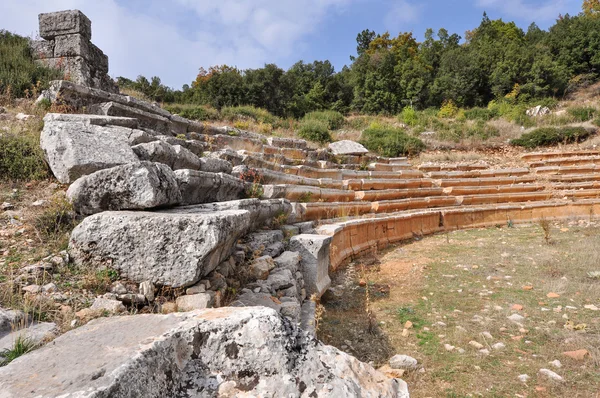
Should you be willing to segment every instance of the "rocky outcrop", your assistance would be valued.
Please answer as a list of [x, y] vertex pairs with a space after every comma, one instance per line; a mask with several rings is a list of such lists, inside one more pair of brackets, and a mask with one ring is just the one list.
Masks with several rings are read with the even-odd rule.
[[[0, 370], [0, 398], [61, 396], [94, 397], [207, 397], [211, 396], [231, 397], [235, 396], [290, 397], [408, 397], [407, 385], [399, 379], [391, 379], [349, 355], [304, 336], [269, 308], [224, 308], [211, 310], [165, 315], [142, 315], [99, 319], [57, 338], [53, 343], [13, 362]], [[24, 383], [24, 375], [35, 375]]]
[[88, 215], [108, 210], [124, 210], [147, 209], [173, 206], [181, 203], [181, 196], [175, 173], [167, 166], [159, 163], [145, 162], [128, 164], [98, 171], [78, 179], [68, 188], [67, 195], [77, 213]]
[[91, 27], [91, 22], [81, 11], [75, 10], [39, 14], [39, 28], [40, 36], [46, 40], [35, 41], [31, 43], [32, 52], [38, 63], [59, 70], [64, 73], [65, 79], [80, 84], [112, 92], [118, 92], [118, 88], [108, 75], [109, 67], [108, 57], [96, 46], [91, 43], [92, 32]]

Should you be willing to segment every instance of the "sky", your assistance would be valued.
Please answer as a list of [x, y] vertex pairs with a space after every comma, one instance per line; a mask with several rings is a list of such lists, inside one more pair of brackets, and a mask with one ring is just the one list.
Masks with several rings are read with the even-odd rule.
[[464, 32], [479, 26], [484, 10], [491, 19], [514, 21], [525, 30], [532, 21], [545, 30], [552, 25], [560, 14], [578, 14], [583, 0], [0, 0], [0, 28], [22, 35], [36, 37], [38, 30], [38, 13], [71, 9], [80, 9], [92, 20], [92, 41], [108, 55], [111, 77], [123, 76], [134, 79], [139, 75], [160, 77], [163, 83], [177, 89], [194, 80], [200, 67], [222, 64], [236, 66], [241, 69], [262, 67], [266, 63], [274, 63], [286, 69], [298, 61], [330, 60], [337, 70], [350, 63], [349, 57], [356, 52], [356, 35], [366, 28], [381, 33], [388, 31], [395, 36], [400, 32], [411, 32], [420, 40], [427, 28], [444, 28], [463, 37]]

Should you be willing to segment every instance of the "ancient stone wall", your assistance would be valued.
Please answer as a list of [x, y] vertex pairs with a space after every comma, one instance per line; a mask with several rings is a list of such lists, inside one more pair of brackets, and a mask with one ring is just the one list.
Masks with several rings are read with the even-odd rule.
[[110, 92], [118, 92], [118, 87], [108, 75], [109, 69], [108, 57], [96, 46], [91, 41], [92, 36], [91, 21], [80, 11], [74, 10], [39, 14], [39, 33], [42, 40], [32, 41], [31, 45], [34, 56], [38, 62], [52, 68], [58, 69], [64, 73], [64, 79], [86, 86], [100, 89]]

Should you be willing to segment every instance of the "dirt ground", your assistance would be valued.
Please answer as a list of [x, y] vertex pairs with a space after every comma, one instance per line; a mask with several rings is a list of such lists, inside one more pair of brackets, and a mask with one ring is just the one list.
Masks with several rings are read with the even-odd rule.
[[[337, 274], [332, 285], [337, 296], [328, 293], [324, 300], [325, 312], [319, 326], [319, 335], [325, 341], [379, 367], [395, 354], [408, 354], [419, 361], [419, 368], [403, 374], [413, 397], [600, 397], [600, 223], [586, 221], [574, 222], [548, 225], [548, 242], [542, 225], [467, 230], [429, 237], [359, 259]], [[564, 381], [552, 381], [539, 373], [540, 369], [548, 369], [561, 376]], [[563, 353], [577, 351], [583, 358], [573, 358]]]

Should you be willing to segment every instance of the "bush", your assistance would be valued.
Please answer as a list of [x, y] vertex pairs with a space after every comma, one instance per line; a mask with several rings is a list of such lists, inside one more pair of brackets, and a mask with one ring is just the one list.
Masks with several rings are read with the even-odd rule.
[[317, 111], [308, 113], [304, 116], [303, 120], [318, 120], [327, 123], [329, 130], [336, 130], [342, 127], [345, 123], [345, 119], [343, 115], [336, 111], [332, 111], [328, 110], [326, 111]]
[[535, 148], [541, 146], [550, 146], [562, 143], [566, 144], [581, 141], [590, 136], [593, 133], [582, 127], [574, 127], [556, 128], [548, 127], [546, 128], [540, 128], [521, 136], [520, 138], [511, 140], [511, 145], [520, 146], [527, 148]]
[[399, 120], [408, 126], [409, 126], [413, 127], [417, 125], [419, 120], [417, 116], [417, 112], [411, 107], [407, 105], [402, 111], [399, 117]]
[[445, 100], [442, 105], [438, 113], [438, 117], [443, 118], [451, 118], [455, 116], [456, 116], [459, 111], [459, 107], [455, 104], [453, 100]]
[[383, 127], [373, 126], [363, 132], [361, 143], [370, 150], [387, 157], [394, 157], [406, 155], [416, 155], [425, 149], [425, 144], [419, 139], [408, 135], [401, 129], [390, 127]]
[[256, 122], [260, 122], [265, 123], [272, 124], [276, 122], [278, 119], [266, 110], [252, 106], [237, 106], [235, 107], [226, 107], [222, 108], [221, 113], [222, 118], [233, 122], [233, 121], [241, 119], [246, 120], [250, 119]]
[[209, 120], [216, 120], [220, 119], [219, 112], [215, 109], [208, 106], [200, 105], [179, 105], [169, 105], [165, 106], [165, 109], [173, 114], [177, 114], [182, 117], [192, 120], [204, 121]]
[[567, 111], [573, 118], [577, 122], [583, 122], [591, 120], [594, 116], [596, 112], [596, 108], [586, 107], [575, 107], [573, 108], [568, 108]]
[[465, 116], [467, 120], [477, 120], [488, 121], [498, 116], [498, 113], [496, 109], [480, 108], [476, 107], [465, 111]]
[[49, 81], [63, 78], [62, 72], [42, 66], [35, 63], [29, 45], [29, 39], [8, 32], [0, 29], [0, 94], [8, 95], [12, 98], [20, 98], [37, 91], [47, 88]]
[[596, 118], [593, 122], [593, 124], [599, 127], [600, 127], [600, 118]]
[[298, 134], [300, 137], [309, 141], [317, 142], [322, 144], [333, 141], [330, 135], [327, 122], [321, 120], [313, 119], [305, 119], [300, 123], [299, 128]]
[[8, 132], [10, 133], [0, 133], [0, 180], [34, 180], [43, 179], [49, 177], [49, 171], [39, 144], [39, 135], [35, 134]]

